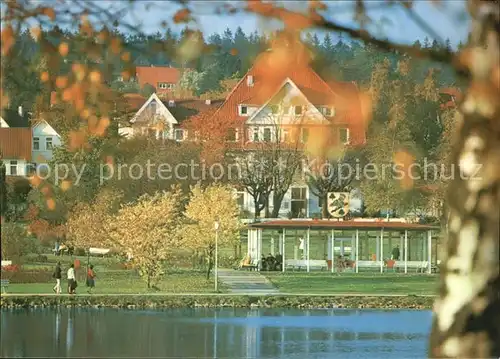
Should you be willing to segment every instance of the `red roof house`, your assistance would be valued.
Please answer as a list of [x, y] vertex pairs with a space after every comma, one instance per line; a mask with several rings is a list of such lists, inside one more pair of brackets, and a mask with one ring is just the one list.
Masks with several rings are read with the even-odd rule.
[[173, 90], [177, 85], [181, 77], [182, 71], [181, 69], [177, 68], [162, 66], [150, 66], [136, 66], [136, 77], [141, 89], [147, 84], [149, 84], [155, 88], [157, 93], [168, 92]]

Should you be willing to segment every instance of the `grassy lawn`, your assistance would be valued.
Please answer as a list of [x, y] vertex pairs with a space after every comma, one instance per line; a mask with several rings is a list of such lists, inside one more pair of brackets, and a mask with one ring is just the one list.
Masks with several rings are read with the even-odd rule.
[[377, 294], [381, 295], [386, 294], [425, 295], [437, 293], [437, 289], [438, 275], [417, 274], [377, 273], [341, 274], [340, 276], [330, 273], [320, 273], [316, 272], [310, 273], [301, 272], [303, 273], [292, 272], [284, 273], [262, 272], [281, 292], [288, 293], [334, 294], [346, 294], [350, 293], [363, 294]]
[[[112, 257], [108, 258], [90, 257], [90, 263], [94, 265], [94, 269], [97, 275], [95, 288], [92, 293], [101, 294], [136, 294], [159, 293], [212, 293], [214, 289], [213, 274], [208, 282], [204, 271], [191, 269], [176, 269], [168, 268], [165, 274], [157, 285], [157, 289], [148, 289], [145, 280], [140, 277], [136, 270], [130, 269], [121, 269], [117, 268], [118, 259]], [[79, 259], [81, 263], [81, 268], [77, 273], [77, 293], [86, 293], [85, 276], [87, 257], [83, 256], [56, 256], [49, 254], [46, 262], [27, 262], [22, 265], [23, 271], [46, 271], [52, 273], [57, 262], [62, 262], [63, 276], [61, 283], [63, 293], [67, 292], [66, 270], [75, 259]], [[6, 293], [12, 294], [54, 294], [52, 289], [55, 284], [55, 280], [51, 279], [44, 282], [28, 283], [10, 283]], [[224, 291], [223, 287], [219, 285], [220, 290]]]
[[[134, 270], [106, 270], [97, 272], [96, 286], [92, 293], [101, 294], [136, 294], [159, 293], [206, 293], [213, 292], [213, 280], [207, 281], [203, 272], [188, 270], [181, 270], [169, 272], [164, 276], [157, 286], [159, 290], [148, 290], [146, 283]], [[54, 281], [43, 283], [30, 283], [10, 284], [8, 288], [8, 293], [13, 294], [17, 293], [28, 294], [50, 294], [55, 283]], [[78, 283], [77, 293], [86, 293], [87, 289], [84, 280], [79, 280]], [[66, 292], [67, 281], [62, 279], [63, 294]]]

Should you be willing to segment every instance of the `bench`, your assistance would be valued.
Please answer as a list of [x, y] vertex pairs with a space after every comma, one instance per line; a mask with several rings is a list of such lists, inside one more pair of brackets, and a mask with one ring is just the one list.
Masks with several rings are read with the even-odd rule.
[[250, 264], [243, 264], [241, 267], [241, 269], [245, 269], [258, 271], [260, 262], [258, 259], [253, 259]]
[[[429, 261], [408, 261], [407, 264], [407, 268], [410, 269], [415, 269], [417, 273], [424, 273], [426, 269], [427, 270]], [[404, 262], [399, 262], [397, 267], [404, 268]]]
[[9, 279], [1, 279], [1, 285], [2, 291], [5, 295], [6, 293], [6, 289], [9, 285]]
[[379, 269], [380, 271], [381, 265], [383, 265], [382, 261], [363, 261], [361, 260], [357, 262], [358, 268], [364, 268]]
[[[286, 268], [290, 268], [293, 270], [297, 269], [300, 270], [303, 268], [307, 269], [307, 260], [286, 260], [285, 263]], [[327, 262], [326, 260], [310, 260], [309, 263], [309, 269], [318, 268], [322, 270], [327, 268], [328, 267]]]

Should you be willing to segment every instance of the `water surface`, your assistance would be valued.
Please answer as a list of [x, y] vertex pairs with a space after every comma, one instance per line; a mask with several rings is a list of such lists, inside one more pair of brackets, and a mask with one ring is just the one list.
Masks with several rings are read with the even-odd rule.
[[193, 309], [150, 311], [107, 309], [42, 309], [38, 310], [1, 310], [1, 325], [0, 356], [5, 357], [122, 357], [217, 358], [287, 358], [341, 359], [379, 358], [390, 359], [426, 357], [427, 338], [431, 324], [431, 311], [419, 311], [350, 310], [344, 309], [327, 310], [237, 309]]

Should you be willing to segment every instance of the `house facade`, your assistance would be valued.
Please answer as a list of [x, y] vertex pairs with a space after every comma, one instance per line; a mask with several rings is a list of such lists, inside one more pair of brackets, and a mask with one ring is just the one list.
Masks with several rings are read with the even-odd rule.
[[[256, 154], [263, 144], [284, 143], [298, 141], [304, 153], [304, 158], [319, 155], [313, 150], [317, 147], [331, 148], [350, 146], [363, 146], [366, 141], [365, 125], [361, 111], [360, 93], [355, 84], [324, 80], [309, 66], [300, 61], [301, 49], [295, 45], [297, 39], [284, 39], [279, 49], [270, 49], [257, 58], [254, 65], [240, 81], [226, 99], [211, 120], [219, 123], [227, 128], [227, 140], [233, 143], [233, 151], [243, 152], [249, 155]], [[296, 175], [292, 184], [283, 199], [279, 212], [279, 217], [310, 217], [321, 212], [321, 201], [313, 194], [306, 181], [302, 167]], [[254, 199], [242, 185], [237, 191], [238, 202], [242, 210], [254, 213]], [[268, 69], [275, 59], [273, 51], [280, 51], [279, 58], [283, 63], [277, 66], [275, 71]], [[351, 208], [360, 207], [360, 200], [352, 198]], [[271, 211], [273, 202], [271, 193], [268, 203]]]
[[40, 120], [32, 125], [32, 158], [35, 165], [44, 163], [48, 163], [52, 159], [53, 155], [53, 149], [61, 145], [61, 138], [59, 134], [46, 120]]
[[195, 99], [179, 100], [163, 100], [158, 94], [154, 93], [147, 99], [142, 98], [141, 102], [137, 97], [132, 97], [128, 98], [129, 107], [133, 114], [129, 123], [119, 128], [119, 134], [127, 138], [138, 136], [146, 136], [158, 139], [165, 139], [179, 141], [183, 141], [188, 139], [188, 129], [183, 128], [182, 124], [186, 119], [217, 107], [221, 104], [222, 100], [199, 100]]

